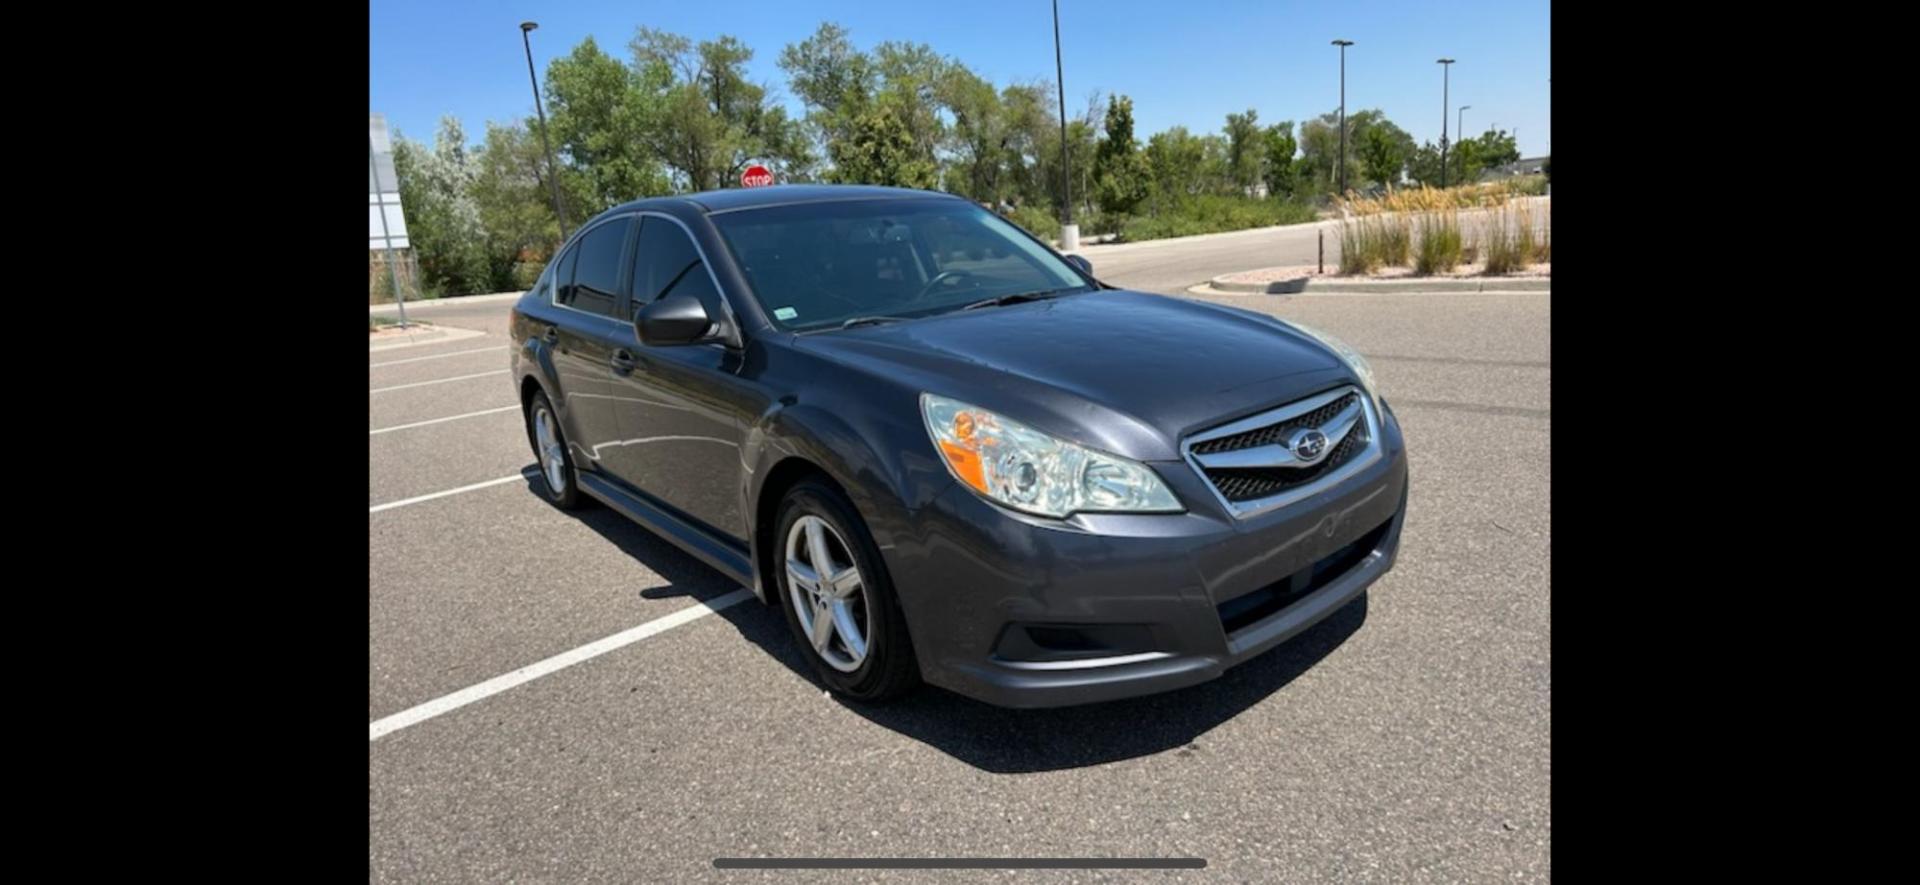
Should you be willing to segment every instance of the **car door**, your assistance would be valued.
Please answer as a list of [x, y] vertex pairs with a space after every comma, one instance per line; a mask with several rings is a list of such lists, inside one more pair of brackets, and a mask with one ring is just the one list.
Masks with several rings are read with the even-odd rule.
[[[757, 401], [754, 384], [741, 376], [742, 353], [719, 343], [649, 347], [641, 344], [631, 321], [622, 327], [615, 352], [631, 357], [631, 369], [612, 372], [614, 417], [621, 440], [608, 454], [611, 470], [657, 500], [743, 544], [747, 533], [740, 505], [743, 474], [740, 450], [752, 404]], [[629, 319], [647, 304], [667, 295], [690, 294], [700, 299], [711, 316], [726, 316], [723, 298], [701, 252], [680, 222], [663, 215], [645, 215], [634, 254]]]
[[584, 232], [562, 259], [554, 301], [562, 320], [547, 332], [564, 401], [561, 405], [576, 465], [603, 471], [606, 448], [617, 440], [617, 427], [610, 398], [611, 360], [620, 326], [621, 293], [634, 219], [630, 216], [607, 220]]

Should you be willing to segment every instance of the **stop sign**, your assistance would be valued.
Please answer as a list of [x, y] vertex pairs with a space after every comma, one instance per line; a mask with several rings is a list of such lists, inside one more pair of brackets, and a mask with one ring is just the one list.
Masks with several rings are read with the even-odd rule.
[[775, 182], [772, 174], [765, 166], [755, 164], [748, 167], [741, 174], [741, 183], [743, 187], [753, 187], [770, 186]]

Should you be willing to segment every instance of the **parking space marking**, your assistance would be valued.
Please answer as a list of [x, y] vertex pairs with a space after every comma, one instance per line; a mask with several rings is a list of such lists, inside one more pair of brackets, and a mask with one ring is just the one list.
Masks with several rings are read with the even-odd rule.
[[370, 368], [417, 362], [473, 354], [498, 352], [502, 349], [498, 346], [446, 353], [374, 363], [370, 363]]
[[370, 723], [370, 742], [393, 732], [419, 723], [549, 674], [618, 649], [722, 610], [752, 597], [752, 591], [743, 587], [704, 602], [699, 602], [670, 614], [438, 698]]
[[527, 468], [520, 472], [509, 476], [433, 493], [372, 506], [369, 511], [370, 514], [431, 500], [531, 478], [538, 475], [534, 468]]
[[401, 430], [425, 426], [468, 418], [511, 411], [517, 411], [522, 407], [515, 405], [511, 405], [498, 408], [478, 411], [463, 414], [370, 430], [370, 436]]
[[492, 371], [453, 377], [371, 389], [369, 394], [375, 394], [390, 391], [479, 378], [509, 375], [509, 371], [503, 370]]

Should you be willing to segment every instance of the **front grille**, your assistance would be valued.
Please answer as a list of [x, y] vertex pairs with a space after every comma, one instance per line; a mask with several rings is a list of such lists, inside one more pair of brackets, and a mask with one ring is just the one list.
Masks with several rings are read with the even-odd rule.
[[[1250, 466], [1224, 467], [1205, 464], [1205, 456], [1270, 446], [1284, 446], [1289, 436], [1301, 428], [1324, 428], [1345, 410], [1362, 403], [1360, 391], [1350, 389], [1340, 395], [1307, 411], [1226, 435], [1191, 443], [1188, 450], [1196, 466], [1226, 502], [1233, 505], [1247, 504], [1305, 488], [1349, 463], [1366, 450], [1371, 442], [1370, 425], [1363, 410], [1361, 417], [1322, 460], [1309, 466]], [[1284, 416], [1288, 409], [1283, 407], [1274, 411]]]
[[1242, 449], [1283, 442], [1290, 431], [1302, 427], [1318, 427], [1323, 425], [1345, 408], [1358, 400], [1358, 393], [1349, 393], [1343, 397], [1305, 414], [1263, 427], [1228, 436], [1197, 443], [1192, 446], [1192, 451], [1197, 454], [1209, 454]]
[[1263, 498], [1306, 485], [1343, 464], [1365, 445], [1365, 427], [1356, 427], [1354, 431], [1348, 434], [1322, 462], [1306, 468], [1250, 469], [1217, 469], [1204, 471], [1224, 498], [1233, 502], [1242, 502]]

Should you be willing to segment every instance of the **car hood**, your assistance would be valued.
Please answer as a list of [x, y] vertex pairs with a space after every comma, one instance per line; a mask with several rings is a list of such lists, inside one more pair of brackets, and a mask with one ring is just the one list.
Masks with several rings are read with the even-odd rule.
[[910, 321], [797, 336], [796, 346], [857, 372], [987, 408], [1041, 430], [1101, 450], [1143, 460], [1178, 459], [1178, 440], [1196, 431], [1315, 393], [1352, 377], [1344, 363], [1321, 344], [1264, 314], [1189, 300], [1123, 290], [1104, 290], [1021, 304], [962, 311]]

